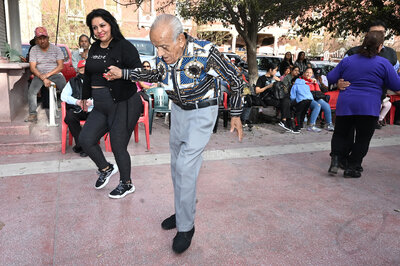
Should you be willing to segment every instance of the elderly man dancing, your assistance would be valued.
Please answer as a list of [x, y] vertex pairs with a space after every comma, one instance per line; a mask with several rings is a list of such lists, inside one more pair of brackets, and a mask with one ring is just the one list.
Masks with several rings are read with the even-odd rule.
[[240, 141], [242, 137], [242, 125], [240, 119], [240, 115], [242, 111], [241, 94], [243, 87], [241, 77], [234, 65], [223, 57], [211, 42], [197, 40], [183, 32], [182, 24], [178, 18], [169, 14], [164, 14], [157, 17], [151, 27], [150, 38], [153, 44], [158, 49], [157, 69], [152, 71], [136, 69], [132, 70], [126, 69], [122, 70], [112, 66], [105, 77], [111, 80], [119, 78], [135, 80], [144, 80], [152, 82], [160, 81], [173, 102], [171, 113], [170, 148], [171, 156], [171, 172], [174, 190], [175, 214], [164, 220], [161, 225], [163, 229], [167, 230], [177, 228], [177, 233], [173, 241], [172, 250], [177, 253], [182, 253], [190, 246], [195, 230], [194, 223], [196, 199], [196, 184], [202, 161], [202, 153], [210, 138], [218, 112], [217, 87], [217, 79], [221, 78], [230, 83], [232, 92], [231, 101], [231, 132], [237, 131]]

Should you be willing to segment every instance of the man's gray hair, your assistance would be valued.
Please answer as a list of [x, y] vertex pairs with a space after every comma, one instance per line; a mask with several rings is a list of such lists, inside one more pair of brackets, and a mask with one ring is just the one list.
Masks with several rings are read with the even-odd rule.
[[172, 30], [173, 38], [174, 42], [176, 41], [179, 35], [179, 34], [183, 33], [183, 26], [180, 20], [176, 16], [169, 14], [162, 14], [158, 16], [157, 16], [150, 29], [151, 32], [153, 30], [160, 26], [164, 28], [167, 24]]

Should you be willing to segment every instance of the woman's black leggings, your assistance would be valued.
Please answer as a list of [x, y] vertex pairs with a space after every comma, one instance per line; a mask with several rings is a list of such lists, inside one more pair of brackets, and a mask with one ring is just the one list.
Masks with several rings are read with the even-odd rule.
[[92, 95], [94, 102], [94, 107], [81, 132], [79, 138], [79, 142], [83, 149], [100, 169], [106, 168], [108, 164], [98, 143], [105, 133], [109, 132], [110, 141], [113, 153], [120, 172], [120, 180], [125, 183], [131, 181], [131, 163], [130, 156], [127, 150], [128, 144], [135, 126], [141, 113], [142, 107], [140, 96], [136, 93], [127, 100], [115, 103], [110, 93], [109, 88], [92, 89]]
[[[340, 160], [347, 158], [349, 167], [361, 166], [362, 161], [368, 151], [370, 142], [375, 130], [375, 126], [379, 118], [374, 116], [354, 115], [350, 115], [348, 116], [336, 116], [335, 127], [331, 142], [331, 155], [337, 155]], [[354, 136], [354, 129], [355, 131], [355, 139]], [[349, 154], [350, 149], [350, 156]]]

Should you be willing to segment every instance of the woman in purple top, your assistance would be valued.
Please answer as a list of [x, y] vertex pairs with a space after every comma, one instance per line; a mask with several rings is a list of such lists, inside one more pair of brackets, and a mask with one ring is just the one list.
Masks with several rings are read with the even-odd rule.
[[[360, 170], [363, 157], [367, 154], [370, 141], [373, 135], [379, 114], [381, 105], [382, 87], [385, 86], [395, 90], [400, 90], [400, 78], [388, 60], [378, 55], [383, 46], [384, 36], [383, 32], [373, 31], [367, 34], [358, 54], [345, 58], [338, 64], [336, 68], [329, 72], [327, 77], [330, 84], [336, 83], [340, 79], [344, 79], [351, 84], [347, 87], [342, 89], [339, 94], [336, 109], [336, 119], [335, 128], [331, 142], [331, 164], [328, 172], [332, 174], [337, 174], [339, 163], [344, 158], [349, 146], [351, 147], [351, 152], [347, 160], [347, 166], [344, 172], [344, 177], [357, 178], [361, 176]], [[347, 143], [349, 142], [347, 137], [355, 128], [356, 136], [352, 143]]]

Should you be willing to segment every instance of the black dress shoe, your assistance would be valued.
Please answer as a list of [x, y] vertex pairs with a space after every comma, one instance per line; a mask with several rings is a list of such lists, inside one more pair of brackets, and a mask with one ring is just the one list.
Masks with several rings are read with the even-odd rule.
[[359, 172], [363, 172], [363, 167], [361, 166], [356, 166], [354, 169]]
[[82, 147], [76, 145], [71, 149], [76, 153], [81, 153], [83, 151]]
[[176, 228], [176, 221], [175, 214], [173, 214], [173, 215], [164, 220], [161, 224], [161, 226], [164, 230], [168, 230]]
[[358, 171], [354, 169], [350, 168], [345, 170], [343, 175], [345, 179], [346, 178], [359, 178], [361, 177], [361, 173]]
[[83, 151], [80, 152], [80, 157], [87, 157], [88, 155]]
[[188, 249], [191, 243], [191, 241], [195, 231], [195, 227], [193, 227], [190, 231], [186, 232], [177, 232], [176, 236], [174, 237], [173, 242], [172, 248], [174, 252], [179, 254], [184, 252], [187, 248]]
[[336, 155], [332, 155], [331, 160], [331, 164], [328, 170], [329, 173], [332, 174], [337, 174], [339, 167], [339, 157]]

